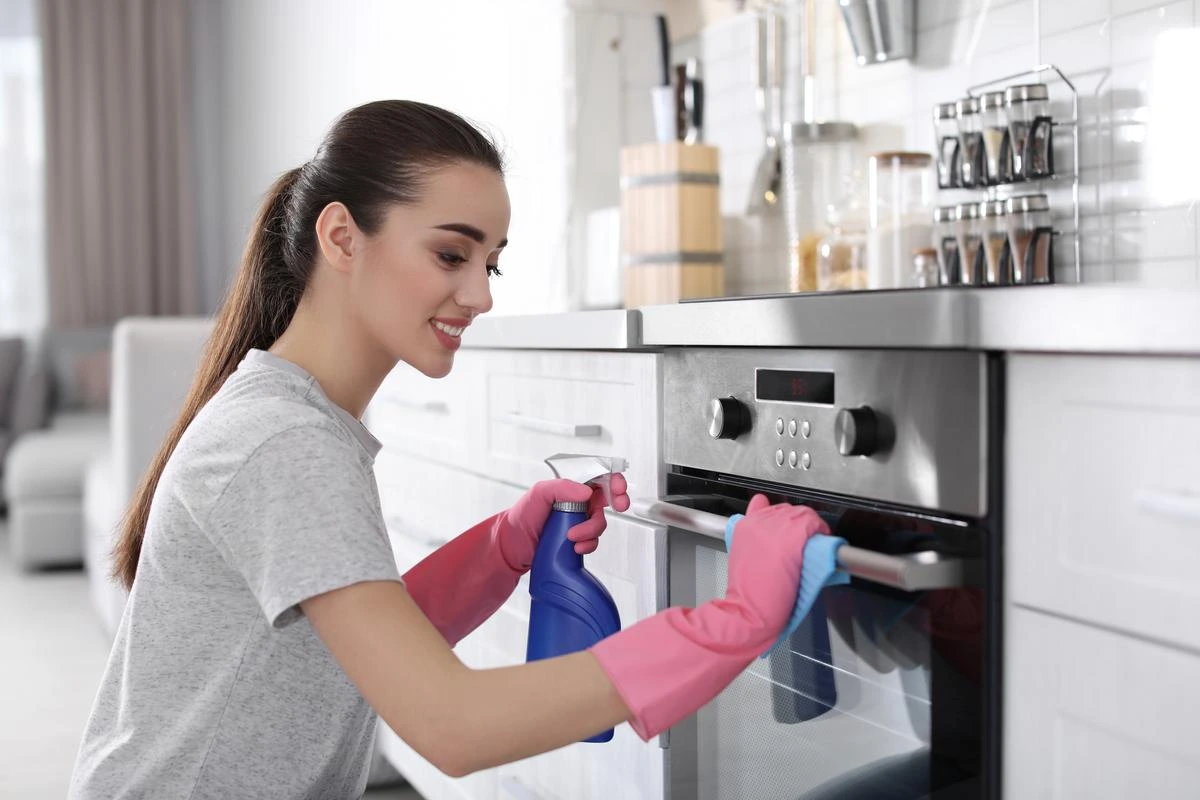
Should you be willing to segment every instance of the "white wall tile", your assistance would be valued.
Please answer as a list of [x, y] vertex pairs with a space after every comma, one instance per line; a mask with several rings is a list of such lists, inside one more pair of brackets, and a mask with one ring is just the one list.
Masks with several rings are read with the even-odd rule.
[[1110, 0], [1086, 0], [1082, 2], [1075, 0], [1040, 0], [1040, 32], [1043, 38], [1050, 35], [1099, 22], [1106, 22], [1111, 14]]
[[1194, 10], [1192, 0], [1180, 0], [1170, 3], [1158, 4], [1154, 7], [1123, 16], [1114, 17], [1112, 23], [1112, 52], [1114, 65], [1150, 59], [1153, 55], [1155, 37], [1163, 31], [1175, 28], [1191, 28], [1194, 21]]
[[1197, 271], [1195, 259], [1178, 259], [1180, 260], [1158, 261], [1114, 262], [1114, 280], [1119, 283], [1133, 283], [1138, 285], [1165, 288], [1194, 288], [1197, 283]]

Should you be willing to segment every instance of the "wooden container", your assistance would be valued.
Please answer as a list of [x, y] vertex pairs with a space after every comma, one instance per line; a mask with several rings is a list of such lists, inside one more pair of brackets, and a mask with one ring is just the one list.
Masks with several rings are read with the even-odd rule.
[[621, 254], [624, 271], [625, 307], [672, 303], [685, 299], [721, 296], [725, 292], [719, 190], [719, 169], [718, 150], [712, 146], [679, 142], [653, 143], [624, 147], [621, 152]]

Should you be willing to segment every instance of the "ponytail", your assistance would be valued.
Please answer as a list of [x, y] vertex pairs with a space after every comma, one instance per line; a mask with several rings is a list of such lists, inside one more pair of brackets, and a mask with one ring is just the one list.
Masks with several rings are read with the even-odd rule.
[[239, 270], [218, 317], [181, 414], [139, 484], [123, 521], [114, 556], [113, 574], [126, 588], [132, 588], [153, 497], [163, 470], [185, 430], [252, 348], [267, 349], [281, 336], [293, 318], [319, 253], [314, 226], [322, 210], [331, 202], [344, 203], [360, 229], [369, 236], [379, 232], [390, 206], [417, 203], [427, 178], [438, 167], [461, 162], [482, 165], [503, 173], [502, 158], [493, 141], [464, 119], [444, 109], [413, 101], [379, 100], [351, 109], [339, 118], [324, 139], [312, 161], [281, 176], [271, 188], [257, 216]]
[[267, 349], [283, 333], [294, 314], [304, 287], [288, 267], [285, 254], [287, 207], [301, 170], [297, 167], [281, 176], [271, 188], [257, 215], [238, 273], [219, 314], [181, 413], [140, 481], [121, 523], [119, 539], [114, 552], [113, 576], [128, 589], [133, 586], [152, 500], [163, 469], [187, 427], [252, 348]]

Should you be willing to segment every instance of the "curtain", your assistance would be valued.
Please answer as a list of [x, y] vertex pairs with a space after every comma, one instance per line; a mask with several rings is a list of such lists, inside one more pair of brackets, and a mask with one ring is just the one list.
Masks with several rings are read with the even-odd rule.
[[47, 296], [51, 328], [70, 328], [110, 324], [127, 315], [173, 315], [198, 313], [201, 301], [195, 266], [196, 236], [192, 134], [191, 44], [189, 0], [39, 0], [39, 22], [42, 40], [46, 153]]
[[[41, 62], [34, 8], [36, 0], [0, 0], [0, 335], [17, 333], [33, 338], [45, 322], [45, 272], [43, 212], [44, 180]], [[0, 381], [0, 394], [5, 388]]]

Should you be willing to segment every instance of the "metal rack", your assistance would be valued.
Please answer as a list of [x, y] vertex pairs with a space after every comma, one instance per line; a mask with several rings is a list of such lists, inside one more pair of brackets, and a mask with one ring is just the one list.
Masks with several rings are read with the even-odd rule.
[[[1053, 235], [1060, 238], [1069, 235], [1073, 238], [1073, 248], [1075, 279], [1077, 283], [1082, 282], [1079, 185], [1080, 181], [1079, 98], [1077, 89], [1061, 70], [1052, 64], [1043, 64], [1028, 70], [1012, 74], [974, 85], [967, 89], [968, 96], [979, 97], [985, 90], [1002, 85], [1006, 85], [1023, 78], [1036, 77], [1048, 72], [1054, 73], [1070, 92], [1071, 104], [1071, 116], [1069, 120], [1052, 119], [1052, 128], [1070, 128], [1072, 133], [1071, 193], [1073, 230], [1069, 232], [1054, 229]], [[984, 187], [989, 199], [996, 199], [999, 188], [1059, 180], [1063, 177], [1056, 167], [1055, 173], [1049, 176]]]

